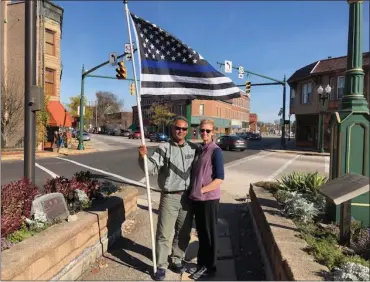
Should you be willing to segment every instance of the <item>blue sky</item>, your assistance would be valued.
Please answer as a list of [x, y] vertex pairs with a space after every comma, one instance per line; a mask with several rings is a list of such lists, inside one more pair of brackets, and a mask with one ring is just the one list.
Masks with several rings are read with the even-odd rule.
[[[328, 57], [346, 55], [347, 49], [348, 17], [348, 5], [345, 1], [277, 2], [222, 1], [216, 2], [206, 1], [202, 2], [152, 1], [131, 1], [128, 6], [132, 12], [168, 31], [196, 50], [210, 63], [218, 68], [217, 61], [231, 60], [234, 65], [242, 65], [247, 70], [282, 80], [285, 73], [287, 78], [297, 69], [314, 61]], [[64, 8], [64, 18], [61, 57], [64, 68], [62, 82], [61, 99], [65, 104], [70, 96], [80, 95], [80, 82], [82, 63], [88, 69], [106, 60], [111, 52], [123, 53], [125, 43], [129, 43], [123, 4], [121, 1], [58, 1], [57, 3]], [[267, 122], [275, 120], [282, 104], [282, 86], [266, 86], [264, 87], [252, 87], [251, 111], [257, 113], [260, 120]], [[124, 100], [124, 108], [129, 111], [136, 102], [135, 97], [129, 94], [129, 82], [94, 78], [86, 78], [85, 93], [89, 101], [94, 101], [96, 90], [111, 91]], [[364, 6], [364, 51], [369, 51], [369, 1]], [[109, 66], [99, 69], [93, 74], [115, 76], [115, 67]], [[244, 84], [245, 80], [238, 79], [236, 70], [231, 76], [236, 84]], [[254, 76], [251, 76], [252, 83], [269, 82]], [[131, 65], [128, 65], [128, 76], [132, 77]]]

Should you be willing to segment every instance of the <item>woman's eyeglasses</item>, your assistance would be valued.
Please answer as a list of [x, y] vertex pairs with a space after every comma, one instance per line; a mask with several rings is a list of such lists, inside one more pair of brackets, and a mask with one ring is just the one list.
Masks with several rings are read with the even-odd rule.
[[188, 129], [189, 128], [183, 127], [177, 127], [176, 125], [175, 129], [178, 131], [187, 131]]
[[205, 133], [209, 133], [213, 130], [207, 129], [200, 129], [201, 134], [202, 133], [207, 132]]

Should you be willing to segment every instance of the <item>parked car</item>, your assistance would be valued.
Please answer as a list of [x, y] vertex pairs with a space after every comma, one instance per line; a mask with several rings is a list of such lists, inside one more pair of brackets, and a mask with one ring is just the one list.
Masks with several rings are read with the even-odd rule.
[[155, 132], [146, 132], [145, 135], [146, 138], [151, 139], [152, 136], [158, 134]]
[[150, 142], [164, 142], [162, 141], [167, 142], [169, 138], [166, 134], [162, 133], [155, 133], [157, 134], [152, 134], [150, 137]]
[[262, 140], [262, 136], [258, 133], [253, 133], [250, 138], [250, 140]]
[[221, 149], [229, 151], [232, 150], [236, 150], [245, 151], [243, 150], [247, 149], [247, 141], [244, 139], [236, 135], [226, 135], [219, 137], [216, 142], [216, 143]]
[[140, 131], [134, 131], [136, 132], [132, 132], [128, 137], [128, 139], [140, 139], [141, 137], [141, 135]]
[[128, 137], [130, 136], [130, 131], [126, 130], [122, 130], [121, 132], [121, 136]]
[[[88, 132], [83, 132], [82, 140], [85, 141], [90, 141], [90, 136]], [[78, 135], [77, 134], [76, 139], [79, 140], [80, 136]]]
[[246, 132], [243, 136], [244, 139], [246, 140], [250, 140], [253, 133], [251, 132]]

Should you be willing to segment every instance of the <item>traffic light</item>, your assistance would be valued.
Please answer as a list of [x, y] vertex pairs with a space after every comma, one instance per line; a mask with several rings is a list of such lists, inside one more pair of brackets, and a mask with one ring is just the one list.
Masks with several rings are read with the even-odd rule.
[[131, 95], [135, 95], [135, 85], [136, 84], [132, 83], [130, 85], [130, 93]]
[[117, 73], [116, 75], [117, 79], [127, 79], [127, 72], [126, 68], [124, 64], [124, 61], [122, 61], [118, 63], [118, 68], [116, 68], [116, 73]]
[[249, 94], [250, 92], [251, 87], [251, 83], [252, 82], [248, 81], [246, 83], [246, 94]]

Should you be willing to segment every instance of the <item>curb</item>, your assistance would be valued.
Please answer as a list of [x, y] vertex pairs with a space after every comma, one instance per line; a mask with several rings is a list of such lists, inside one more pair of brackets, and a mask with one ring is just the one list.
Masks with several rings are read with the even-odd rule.
[[298, 151], [281, 150], [275, 149], [267, 149], [264, 151], [279, 152], [277, 153], [294, 154], [298, 155], [315, 156], [330, 156], [330, 153], [320, 153], [316, 152]]
[[251, 214], [256, 224], [256, 228], [262, 240], [262, 253], [265, 253], [267, 257], [264, 263], [268, 262], [268, 266], [272, 273], [268, 273], [271, 278], [271, 274], [274, 280], [281, 281], [321, 281], [325, 280], [323, 274], [329, 272], [328, 268], [316, 262], [314, 258], [305, 251], [308, 245], [307, 242], [299, 237], [299, 232], [293, 221], [285, 217], [280, 215], [280, 205], [271, 193], [260, 187], [250, 184], [250, 191], [249, 189]]
[[[97, 149], [88, 149], [80, 151], [78, 150], [70, 151], [67, 153], [57, 153], [53, 152], [43, 153], [45, 152], [40, 153], [36, 153], [36, 158], [48, 158], [57, 157], [61, 155], [68, 156], [72, 156], [77, 155], [88, 154], [90, 153], [101, 152]], [[22, 154], [2, 154], [1, 157], [1, 161], [6, 161], [21, 160], [25, 159], [24, 158], [23, 152]]]

